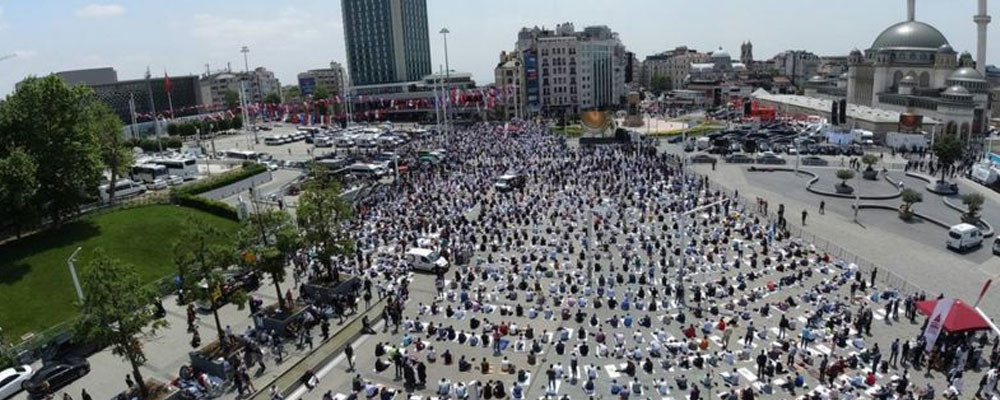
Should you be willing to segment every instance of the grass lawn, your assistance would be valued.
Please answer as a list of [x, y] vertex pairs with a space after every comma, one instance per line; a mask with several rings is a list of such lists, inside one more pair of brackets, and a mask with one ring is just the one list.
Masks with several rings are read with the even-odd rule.
[[98, 215], [69, 224], [56, 231], [46, 231], [0, 247], [0, 325], [7, 340], [18, 342], [21, 336], [29, 332], [37, 333], [67, 320], [76, 314], [76, 296], [66, 260], [77, 247], [82, 248], [77, 257], [76, 265], [78, 273], [86, 266], [96, 248], [103, 248], [108, 254], [125, 262], [136, 265], [142, 277], [151, 282], [174, 273], [176, 269], [173, 263], [172, 245], [179, 238], [182, 223], [189, 217], [227, 232], [235, 232], [238, 227], [236, 222], [188, 208], [170, 205], [155, 205], [122, 210]]

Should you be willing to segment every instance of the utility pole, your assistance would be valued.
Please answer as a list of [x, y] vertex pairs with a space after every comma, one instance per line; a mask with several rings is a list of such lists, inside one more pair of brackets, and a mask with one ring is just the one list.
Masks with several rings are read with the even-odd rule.
[[442, 28], [439, 33], [442, 34], [443, 38], [445, 58], [445, 75], [444, 88], [446, 96], [446, 101], [444, 105], [444, 113], [445, 129], [447, 130], [450, 128], [449, 124], [448, 101], [448, 86], [450, 83], [450, 69], [448, 61], [448, 56], [447, 35], [451, 32], [446, 28]]
[[[241, 89], [246, 91], [244, 99], [241, 103], [241, 107], [243, 108], [244, 124], [250, 126], [250, 129], [254, 131], [255, 137], [255, 144], [260, 144], [252, 122], [249, 119], [249, 114], [246, 110], [246, 104], [252, 101], [252, 87], [248, 89], [244, 89], [241, 85]], [[248, 57], [249, 50], [248, 46], [242, 46], [240, 52], [244, 55], [245, 69], [245, 78], [241, 81], [249, 81], [251, 78], [249, 70]], [[260, 95], [260, 85], [258, 79], [257, 83], [258, 89], [258, 95]], [[249, 96], [249, 100], [245, 98]]]
[[149, 100], [150, 110], [150, 115], [152, 116], [154, 125], [154, 132], [156, 139], [158, 147], [158, 151], [162, 153], [163, 151], [162, 144], [160, 138], [159, 125], [159, 121], [156, 115], [156, 110], [151, 87], [151, 75], [149, 67], [147, 67], [146, 75], [145, 75], [147, 87], [147, 92]]
[[[71, 275], [78, 298], [81, 303], [84, 301], [84, 297], [83, 293], [76, 271], [75, 266], [76, 256], [83, 247], [78, 247], [70, 256], [67, 260], [68, 267]], [[115, 186], [115, 181], [110, 184]]]

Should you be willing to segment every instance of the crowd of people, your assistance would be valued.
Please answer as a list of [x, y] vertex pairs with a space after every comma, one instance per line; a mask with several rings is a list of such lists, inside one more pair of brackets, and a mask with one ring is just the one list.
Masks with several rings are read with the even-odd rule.
[[[935, 388], [952, 396], [972, 395], [961, 384], [966, 367], [984, 378], [978, 395], [994, 392], [997, 351], [974, 361], [966, 355], [997, 339], [972, 334], [946, 352], [962, 361], [945, 367], [946, 377], [918, 386], [910, 370], [933, 367], [924, 356], [913, 304], [927, 296], [922, 293], [902, 293], [867, 279], [855, 265], [839, 260], [788, 234], [779, 223], [739, 201], [739, 194], [720, 190], [703, 177], [684, 172], [678, 158], [621, 145], [578, 147], [547, 133], [544, 126], [524, 123], [516, 135], [485, 123], [422, 140], [412, 147], [442, 149], [447, 156], [442, 164], [412, 169], [406, 177], [379, 189], [361, 206], [356, 225], [359, 253], [353, 271], [372, 280], [381, 293], [394, 293], [416, 278], [402, 255], [408, 248], [435, 246], [444, 256], [471, 253], [470, 261], [435, 276], [432, 292], [399, 304], [388, 324], [397, 328], [375, 346], [373, 375], [356, 374], [351, 388], [355, 396], [390, 396], [400, 391], [420, 391], [458, 398], [553, 396], [634, 397], [665, 396], [707, 398], [707, 392], [722, 393], [722, 399], [803, 396], [810, 398], [925, 398]], [[491, 184], [504, 173], [522, 174], [528, 180], [524, 188], [502, 193]], [[384, 373], [403, 380], [401, 388], [376, 383]], [[880, 347], [891, 349], [883, 361]]]

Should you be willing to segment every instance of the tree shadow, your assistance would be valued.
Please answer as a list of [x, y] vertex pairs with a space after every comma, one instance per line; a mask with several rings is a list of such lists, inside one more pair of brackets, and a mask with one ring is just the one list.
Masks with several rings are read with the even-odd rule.
[[0, 259], [0, 285], [9, 285], [17, 282], [29, 273], [33, 267], [22, 261], [26, 258], [55, 249], [66, 247], [87, 240], [100, 234], [100, 226], [89, 220], [83, 220], [68, 224], [56, 230], [49, 230], [25, 237], [15, 241], [0, 246], [0, 254], [4, 255]]

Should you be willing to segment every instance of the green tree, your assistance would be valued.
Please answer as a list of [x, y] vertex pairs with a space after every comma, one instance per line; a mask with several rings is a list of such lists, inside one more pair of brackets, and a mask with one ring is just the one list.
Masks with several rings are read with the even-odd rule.
[[[100, 103], [93, 108], [94, 116], [92, 120], [94, 131], [97, 133], [101, 160], [110, 173], [110, 182], [115, 183], [120, 176], [128, 172], [133, 163], [133, 154], [124, 136], [121, 122], [109, 107], [102, 103]], [[109, 204], [114, 204], [116, 186], [112, 184], [109, 187]]]
[[310, 171], [310, 178], [301, 194], [296, 212], [298, 224], [302, 229], [304, 234], [303, 241], [305, 245], [312, 247], [327, 271], [329, 279], [333, 282], [339, 282], [339, 269], [332, 264], [331, 257], [338, 255], [350, 255], [355, 247], [346, 229], [346, 224], [351, 214], [351, 206], [340, 197], [340, 186], [321, 167], [313, 166]]
[[287, 101], [296, 101], [301, 100], [301, 89], [297, 86], [290, 86], [283, 88], [284, 96]]
[[263, 102], [266, 103], [278, 104], [281, 103], [281, 96], [276, 92], [271, 92], [264, 97]]
[[981, 210], [985, 200], [984, 195], [977, 193], [971, 193], [963, 196], [963, 204], [967, 206], [967, 211], [963, 216], [969, 221], [978, 221], [979, 217], [979, 211]]
[[4, 158], [0, 159], [0, 221], [8, 221], [13, 227], [16, 235], [19, 239], [24, 225], [33, 219], [36, 214], [36, 205], [33, 200], [38, 190], [38, 182], [36, 178], [37, 166], [32, 158], [20, 148], [15, 148]]
[[293, 219], [284, 211], [274, 210], [254, 213], [244, 221], [243, 225], [238, 235], [241, 248], [243, 252], [243, 260], [249, 263], [250, 267], [271, 277], [275, 287], [279, 305], [282, 310], [289, 310], [291, 305], [285, 303], [280, 284], [285, 280], [288, 261], [301, 246], [301, 240]]
[[97, 249], [94, 258], [82, 272], [82, 286], [85, 296], [81, 306], [81, 318], [76, 325], [76, 331], [83, 337], [91, 341], [110, 344], [114, 354], [128, 361], [132, 369], [132, 374], [143, 398], [148, 396], [145, 381], [139, 368], [146, 363], [147, 358], [143, 350], [142, 339], [153, 337], [159, 329], [167, 325], [166, 320], [156, 320], [152, 306], [159, 298], [151, 287], [144, 285], [141, 277], [134, 266], [125, 264], [105, 254], [102, 250]]
[[901, 196], [904, 203], [900, 210], [900, 215], [905, 219], [909, 219], [913, 214], [913, 204], [917, 203], [922, 202], [923, 198], [921, 193], [909, 188], [902, 190]]
[[941, 182], [945, 182], [946, 175], [947, 171], [945, 167], [953, 166], [955, 162], [962, 158], [963, 152], [963, 144], [956, 135], [941, 135], [933, 145], [932, 150], [937, 158], [941, 171]]
[[330, 91], [326, 87], [321, 85], [317, 85], [312, 95], [312, 99], [326, 99], [331, 97]]
[[99, 114], [93, 111], [98, 102], [90, 89], [84, 86], [68, 86], [55, 75], [42, 78], [29, 77], [23, 81], [21, 86], [0, 105], [0, 158], [6, 158], [14, 148], [21, 148], [36, 162], [38, 190], [33, 201], [40, 206], [56, 227], [71, 214], [78, 212], [79, 206], [92, 200], [96, 196], [103, 169], [98, 146], [98, 129], [101, 125], [93, 120]]
[[842, 180], [841, 186], [847, 186], [847, 181], [855, 177], [855, 172], [849, 169], [841, 169], [836, 171], [836, 177]]
[[867, 165], [867, 169], [871, 169], [874, 164], [878, 163], [879, 159], [877, 155], [871, 154], [865, 154], [862, 158], [862, 162]]
[[243, 122], [241, 117], [237, 116], [231, 120], [231, 125], [233, 130], [238, 130], [242, 129], [243, 125]]
[[668, 77], [664, 76], [655, 76], [650, 79], [650, 90], [654, 93], [658, 95], [664, 92], [672, 90], [672, 81]]
[[240, 97], [239, 93], [234, 90], [225, 90], [224, 96], [224, 100], [228, 108], [232, 109], [240, 106]]
[[[188, 299], [203, 301], [212, 305], [212, 310], [219, 340], [223, 348], [227, 347], [222, 326], [216, 305], [221, 301], [223, 285], [226, 281], [223, 273], [235, 263], [235, 249], [232, 244], [231, 238], [213, 227], [199, 223], [195, 220], [189, 219], [183, 223], [181, 239], [174, 244], [174, 258]], [[242, 307], [243, 301], [234, 301]], [[241, 293], [236, 297], [242, 297]]]

